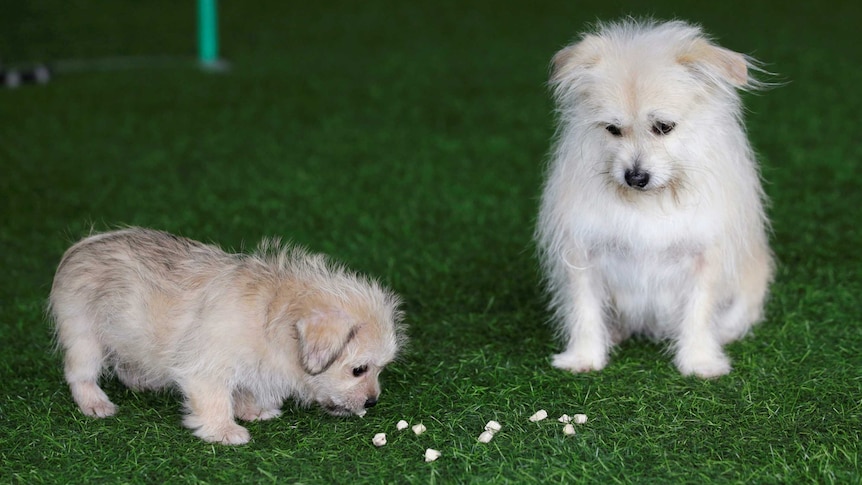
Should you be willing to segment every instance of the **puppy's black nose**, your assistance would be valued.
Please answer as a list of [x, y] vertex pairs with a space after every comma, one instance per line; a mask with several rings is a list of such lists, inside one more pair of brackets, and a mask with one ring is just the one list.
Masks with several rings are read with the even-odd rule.
[[650, 178], [649, 172], [644, 171], [636, 166], [632, 169], [627, 169], [624, 173], [624, 178], [627, 184], [628, 185], [633, 188], [643, 189], [649, 182]]
[[369, 408], [374, 407], [377, 403], [378, 401], [376, 397], [369, 397], [366, 401], [364, 405], [365, 408]]

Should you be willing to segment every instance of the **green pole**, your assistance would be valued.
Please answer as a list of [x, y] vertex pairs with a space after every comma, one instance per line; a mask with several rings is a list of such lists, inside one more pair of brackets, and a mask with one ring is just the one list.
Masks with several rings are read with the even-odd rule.
[[205, 66], [214, 66], [218, 64], [218, 31], [217, 8], [217, 0], [198, 0], [198, 28], [199, 60]]

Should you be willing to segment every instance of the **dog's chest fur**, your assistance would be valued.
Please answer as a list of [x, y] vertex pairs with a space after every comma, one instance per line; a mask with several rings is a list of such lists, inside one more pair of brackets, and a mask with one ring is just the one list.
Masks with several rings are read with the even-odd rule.
[[662, 251], [650, 252], [630, 247], [624, 248], [618, 246], [594, 250], [594, 255], [590, 259], [606, 293], [605, 299], [612, 321], [634, 332], [640, 332], [659, 337], [678, 323], [678, 316], [694, 285], [699, 252], [689, 248], [668, 248]]
[[[586, 249], [587, 268], [600, 283], [608, 316], [625, 334], [634, 332], [657, 338], [664, 338], [679, 324], [683, 309], [695, 286], [704, 252], [716, 239], [716, 227], [705, 223], [706, 218], [697, 209], [644, 213], [634, 208], [609, 207], [600, 217], [580, 219], [581, 224], [595, 224], [588, 228], [582, 226], [580, 233], [585, 238], [581, 241]], [[615, 219], [613, 224], [607, 224], [608, 218]]]

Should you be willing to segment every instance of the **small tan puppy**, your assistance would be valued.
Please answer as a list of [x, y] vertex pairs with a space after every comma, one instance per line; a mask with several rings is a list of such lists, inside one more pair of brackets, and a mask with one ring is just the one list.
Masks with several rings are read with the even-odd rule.
[[131, 228], [90, 236], [69, 248], [58, 267], [50, 297], [50, 311], [55, 321], [58, 340], [65, 352], [65, 376], [74, 399], [84, 414], [96, 417], [112, 416], [118, 410], [97, 383], [105, 368], [112, 369], [126, 387], [153, 390], [176, 386], [185, 396], [188, 413], [183, 423], [203, 440], [227, 444], [242, 444], [250, 441], [250, 433], [233, 418], [249, 421], [278, 417], [283, 400], [292, 397], [304, 404], [316, 402], [332, 415], [362, 415], [377, 402], [380, 391], [378, 375], [396, 356], [405, 339], [398, 297], [375, 282], [327, 262], [325, 257], [265, 240], [253, 255], [229, 254], [215, 247], [155, 230]]
[[752, 59], [714, 44], [698, 27], [680, 22], [628, 21], [604, 24], [554, 55], [551, 80], [559, 115], [557, 139], [541, 203], [537, 235], [552, 301], [566, 349], [554, 357], [553, 366], [577, 373], [605, 368], [611, 347], [634, 333], [671, 341], [676, 366], [681, 373], [706, 378], [727, 374], [732, 367], [721, 346], [744, 335], [760, 319], [773, 269], [757, 163], [746, 136], [738, 91], [759, 87], [751, 77]]

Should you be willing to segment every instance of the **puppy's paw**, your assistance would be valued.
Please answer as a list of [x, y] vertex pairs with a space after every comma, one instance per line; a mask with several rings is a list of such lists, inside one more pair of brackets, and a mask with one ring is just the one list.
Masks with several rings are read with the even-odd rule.
[[677, 355], [675, 361], [676, 365], [681, 374], [686, 375], [693, 375], [703, 379], [707, 379], [716, 378], [728, 374], [731, 369], [730, 359], [721, 351], [716, 354], [712, 355], [683, 356]]
[[272, 406], [270, 402], [270, 407], [260, 405], [252, 394], [248, 392], [240, 392], [234, 395], [233, 405], [234, 416], [243, 421], [250, 421], [267, 420], [275, 418], [281, 415], [279, 405]]
[[580, 373], [592, 371], [598, 371], [604, 368], [607, 363], [607, 353], [604, 351], [580, 351], [568, 350], [564, 352], [553, 356], [552, 363], [553, 367], [575, 373]]
[[267, 420], [279, 417], [283, 413], [278, 409], [245, 408], [236, 414], [237, 418], [246, 421], [259, 421]]
[[204, 441], [228, 445], [240, 445], [248, 443], [251, 438], [249, 431], [245, 428], [235, 423], [228, 423], [218, 426], [209, 426], [205, 425], [195, 430], [194, 435], [204, 440]]
[[91, 417], [102, 418], [108, 417], [117, 413], [117, 406], [112, 403], [104, 392], [93, 382], [79, 382], [77, 383], [70, 383], [70, 389], [74, 400], [83, 414]]

